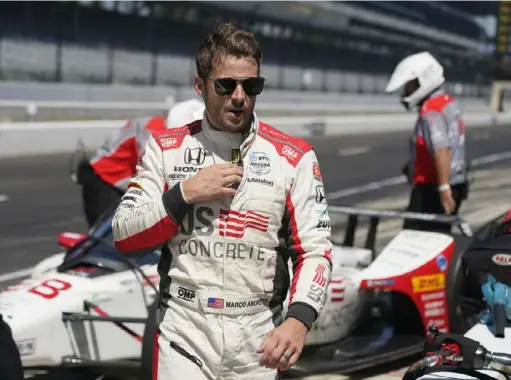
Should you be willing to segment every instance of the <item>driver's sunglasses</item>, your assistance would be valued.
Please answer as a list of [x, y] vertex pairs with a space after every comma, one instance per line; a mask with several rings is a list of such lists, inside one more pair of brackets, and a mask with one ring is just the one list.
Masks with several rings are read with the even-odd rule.
[[214, 87], [217, 94], [221, 96], [229, 96], [233, 94], [239, 83], [242, 87], [246, 95], [250, 96], [254, 96], [259, 95], [262, 91], [264, 87], [265, 79], [262, 77], [252, 77], [245, 79], [237, 79], [226, 77], [228, 78], [223, 78], [211, 79], [214, 83]]

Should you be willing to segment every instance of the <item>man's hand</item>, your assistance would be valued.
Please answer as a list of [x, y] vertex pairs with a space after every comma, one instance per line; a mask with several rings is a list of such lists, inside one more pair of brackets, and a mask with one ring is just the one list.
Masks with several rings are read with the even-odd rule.
[[283, 371], [287, 370], [295, 364], [299, 358], [304, 345], [307, 332], [307, 327], [303, 323], [293, 317], [287, 319], [279, 326], [266, 335], [261, 346], [256, 352], [262, 354], [259, 362], [260, 366], [265, 366], [269, 368], [276, 368]]
[[455, 209], [456, 205], [456, 204], [452, 196], [452, 192], [450, 186], [449, 188], [444, 190], [440, 190], [440, 197], [443, 208], [446, 215], [449, 215], [453, 213]]
[[236, 192], [232, 185], [241, 182], [243, 174], [243, 169], [235, 164], [226, 163], [224, 164], [217, 164], [204, 168], [192, 177], [183, 181], [182, 187], [184, 196], [189, 203], [203, 202], [224, 197], [234, 196]]

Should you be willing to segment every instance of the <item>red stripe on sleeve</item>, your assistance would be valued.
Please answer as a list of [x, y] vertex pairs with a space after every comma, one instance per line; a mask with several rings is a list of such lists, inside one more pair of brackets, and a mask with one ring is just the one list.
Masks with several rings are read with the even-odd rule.
[[293, 297], [296, 291], [298, 281], [299, 281], [300, 274], [303, 264], [303, 256], [305, 253], [303, 249], [301, 241], [298, 234], [298, 228], [295, 215], [295, 210], [289, 193], [286, 199], [286, 204], [288, 211], [290, 215], [290, 225], [292, 232], [291, 238], [293, 243], [293, 249], [297, 252], [298, 256], [294, 266], [294, 273], [290, 291], [290, 304], [293, 300]]
[[115, 248], [121, 252], [126, 252], [140, 250], [158, 245], [168, 240], [177, 233], [178, 225], [172, 221], [170, 217], [166, 216], [154, 225], [138, 233], [124, 239], [115, 242]]

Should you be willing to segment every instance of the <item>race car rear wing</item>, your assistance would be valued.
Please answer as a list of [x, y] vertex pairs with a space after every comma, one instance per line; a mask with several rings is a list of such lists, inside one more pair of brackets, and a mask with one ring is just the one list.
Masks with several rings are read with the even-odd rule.
[[369, 217], [369, 226], [364, 246], [364, 248], [372, 250], [374, 253], [376, 242], [376, 238], [378, 225], [381, 219], [391, 219], [414, 220], [431, 221], [448, 224], [459, 229], [462, 235], [470, 237], [473, 236], [473, 232], [469, 224], [458, 216], [452, 216], [411, 212], [396, 210], [380, 210], [359, 208], [339, 206], [329, 206], [328, 210], [329, 214], [340, 214], [348, 216], [348, 222], [345, 229], [344, 240], [342, 245], [346, 246], [353, 247], [355, 242], [355, 234], [359, 221], [359, 217]]

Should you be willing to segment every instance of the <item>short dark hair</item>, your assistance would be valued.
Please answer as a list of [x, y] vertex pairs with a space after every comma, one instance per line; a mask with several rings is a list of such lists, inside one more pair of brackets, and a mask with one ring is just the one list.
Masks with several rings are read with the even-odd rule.
[[234, 56], [238, 58], [247, 57], [252, 57], [257, 63], [259, 72], [262, 59], [262, 54], [261, 49], [255, 37], [252, 33], [240, 29], [230, 23], [222, 23], [215, 28], [207, 37], [201, 45], [196, 56], [196, 65], [198, 77], [207, 78], [210, 74], [214, 61], [219, 61], [227, 56]]

